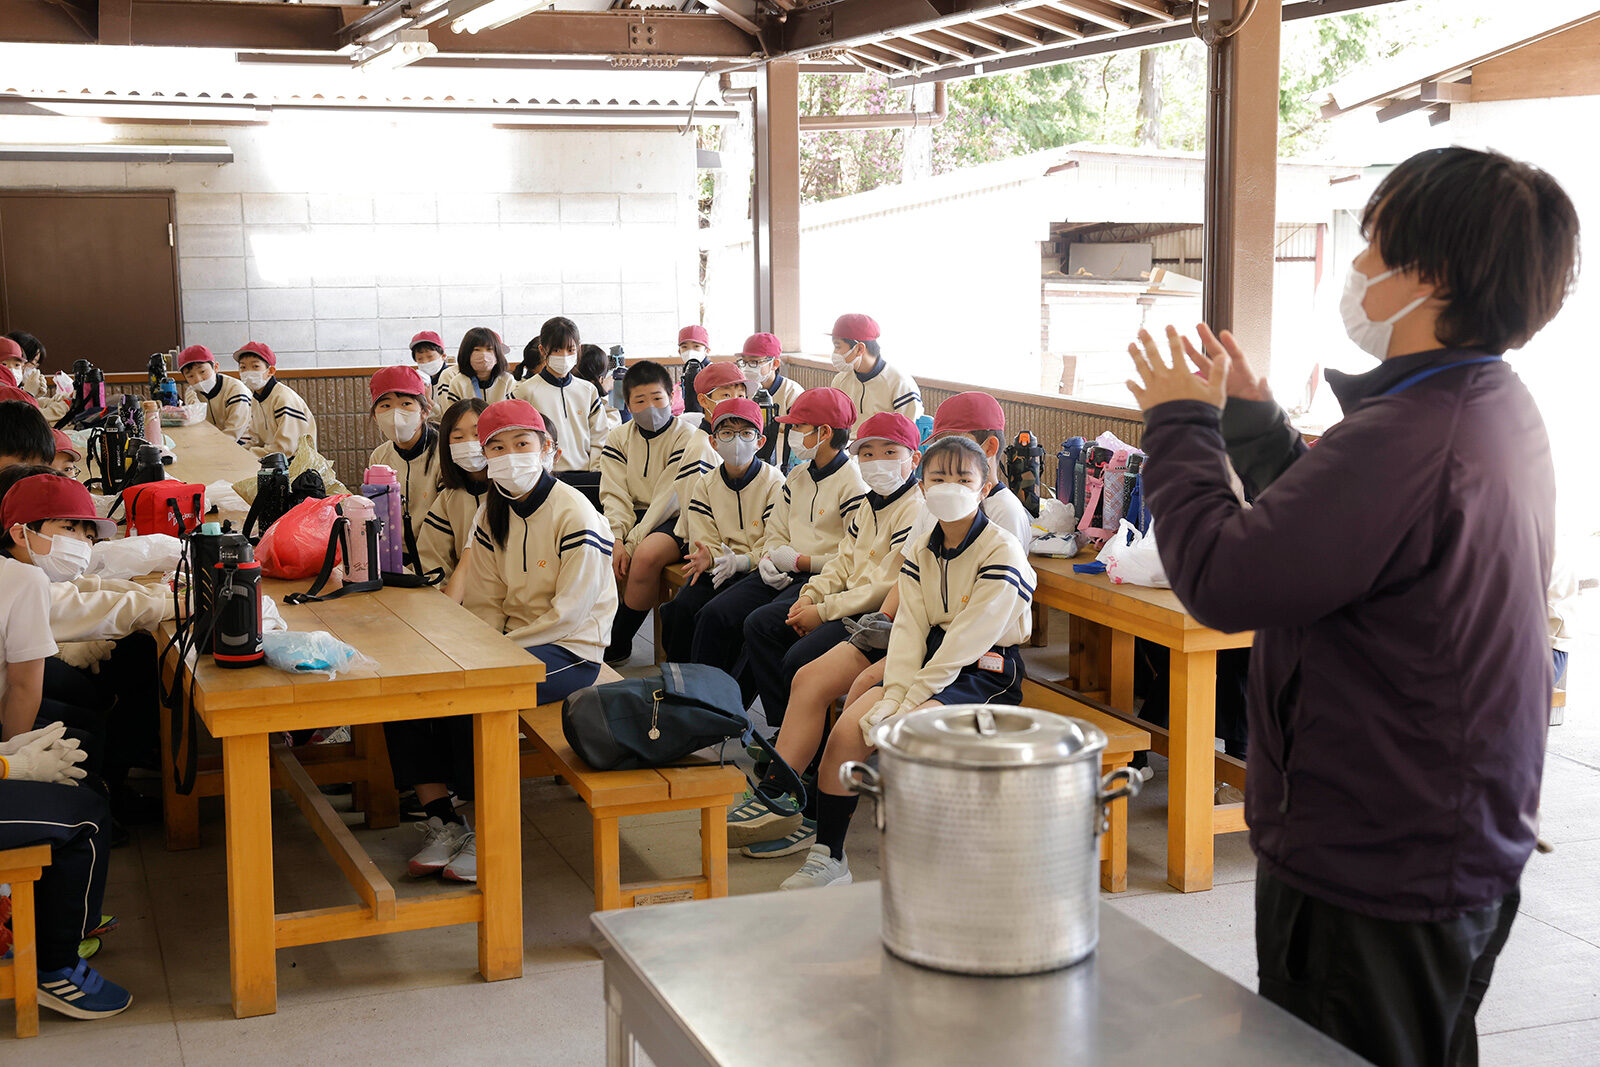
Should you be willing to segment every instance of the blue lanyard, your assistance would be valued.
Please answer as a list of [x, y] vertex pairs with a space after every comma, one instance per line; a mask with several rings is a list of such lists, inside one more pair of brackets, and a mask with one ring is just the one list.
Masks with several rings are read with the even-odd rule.
[[1488, 356], [1475, 359], [1455, 362], [1421, 371], [1406, 378], [1380, 395], [1387, 396], [1397, 394], [1404, 391], [1412, 386], [1441, 373], [1461, 367], [1494, 362], [1503, 362], [1503, 356]]

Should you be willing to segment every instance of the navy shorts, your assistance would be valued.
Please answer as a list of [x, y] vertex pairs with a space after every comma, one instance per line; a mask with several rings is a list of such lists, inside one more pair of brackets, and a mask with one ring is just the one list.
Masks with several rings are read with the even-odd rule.
[[[678, 524], [678, 516], [674, 515], [650, 530], [650, 534], [661, 533], [673, 538], [678, 547], [680, 556], [687, 554], [689, 549], [688, 543], [679, 538], [675, 531]], [[645, 512], [641, 510], [636, 510], [636, 523], [644, 517]]]
[[[1025, 673], [1020, 646], [992, 647], [988, 653], [1001, 657], [1000, 670], [990, 670], [975, 663], [964, 667], [953, 681], [930, 699], [945, 705], [968, 704], [989, 704], [1020, 705], [1022, 698], [1022, 683]], [[942, 628], [933, 626], [927, 639], [925, 661], [933, 656], [942, 643], [945, 634]]]

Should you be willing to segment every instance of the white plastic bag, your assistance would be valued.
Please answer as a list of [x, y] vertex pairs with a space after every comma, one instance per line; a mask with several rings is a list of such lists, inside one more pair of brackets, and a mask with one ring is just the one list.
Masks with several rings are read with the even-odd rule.
[[92, 546], [90, 562], [86, 573], [110, 579], [130, 579], [153, 573], [167, 574], [176, 570], [183, 549], [182, 542], [176, 537], [165, 534], [151, 534], [97, 542]]
[[290, 673], [309, 674], [323, 674], [331, 679], [346, 671], [363, 667], [376, 669], [377, 663], [325, 631], [304, 632], [283, 630], [263, 634], [263, 645], [268, 665]]
[[208, 507], [214, 507], [222, 514], [247, 514], [250, 505], [234, 489], [233, 483], [220, 480], [206, 485], [206, 493], [205, 497]]
[[261, 599], [261, 617], [263, 634], [268, 633], [288, 630], [287, 624], [282, 618], [277, 604], [272, 597], [262, 594]]
[[1122, 520], [1117, 534], [1110, 538], [1098, 558], [1106, 564], [1107, 574], [1112, 582], [1118, 584], [1131, 584], [1159, 588], [1170, 588], [1157, 550], [1153, 526], [1142, 536], [1127, 520]]
[[1077, 516], [1072, 503], [1053, 498], [1041, 501], [1041, 511], [1038, 521], [1034, 524], [1049, 533], [1070, 536], [1075, 533], [1077, 526]]

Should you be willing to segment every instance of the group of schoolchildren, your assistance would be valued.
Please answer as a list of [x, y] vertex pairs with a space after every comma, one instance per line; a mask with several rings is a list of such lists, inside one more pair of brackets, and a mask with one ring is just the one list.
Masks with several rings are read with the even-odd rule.
[[[501, 338], [486, 327], [467, 331], [451, 369], [437, 333], [415, 336], [411, 363], [381, 368], [370, 380], [371, 414], [384, 439], [371, 460], [395, 469], [403, 488], [409, 562], [462, 605], [545, 662], [541, 704], [595, 683], [603, 662], [627, 662], [644, 617], [659, 604], [663, 568], [682, 562], [688, 582], [659, 608], [668, 659], [716, 665], [738, 678], [748, 704], [758, 696], [784, 762], [808, 770], [803, 805], [773, 767], [729, 815], [730, 844], [757, 858], [808, 853], [785, 889], [844, 883], [851, 878], [843, 844], [856, 801], [838, 786], [838, 766], [870, 753], [872, 727], [900, 713], [935, 703], [1018, 701], [1034, 578], [1026, 558], [1027, 514], [997, 475], [1004, 414], [986, 393], [962, 393], [940, 406], [927, 433], [916, 383], [882, 358], [876, 321], [848, 314], [835, 323], [833, 385], [805, 390], [782, 374], [780, 345], [770, 333], [750, 336], [734, 360], [712, 360], [703, 327], [682, 330], [679, 352], [705, 361], [693, 383], [700, 416], [684, 415], [671, 373], [653, 360], [627, 366], [613, 411], [610, 365], [566, 317], [548, 321], [513, 373]], [[152, 765], [156, 719], [153, 629], [173, 614], [170, 592], [84, 576], [93, 543], [115, 533], [72, 472], [81, 455], [40, 411], [22, 345], [0, 343], [0, 796], [0, 847], [49, 841], [56, 857], [38, 886], [41, 1002], [66, 1014], [90, 1019], [122, 1011], [132, 998], [79, 958], [80, 947], [107, 930], [99, 909], [109, 848], [130, 794], [121, 782], [130, 767]], [[390, 724], [385, 728], [395, 776], [425, 838], [409, 865], [412, 875], [476, 881], [475, 837], [463, 810], [473, 796], [469, 720], [447, 717]], [[178, 368], [210, 422], [259, 454], [316, 445], [316, 419], [302, 397], [277, 377], [272, 348], [254, 341], [235, 352], [239, 376], [219, 374], [215, 357], [199, 344], [181, 351]], [[830, 732], [827, 712], [842, 697], [848, 703]]]

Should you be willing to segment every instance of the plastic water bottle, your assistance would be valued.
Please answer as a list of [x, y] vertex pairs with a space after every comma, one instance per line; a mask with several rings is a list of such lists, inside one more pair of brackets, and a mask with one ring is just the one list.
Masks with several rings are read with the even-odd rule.
[[378, 538], [378, 559], [380, 572], [390, 574], [404, 573], [404, 527], [402, 493], [396, 472], [392, 468], [381, 464], [367, 467], [364, 476], [360, 494], [372, 502], [380, 526]]

